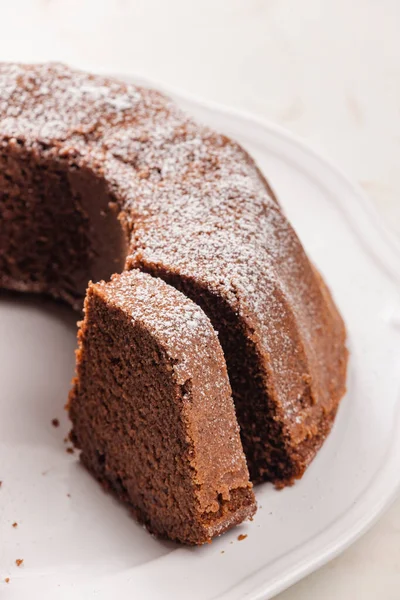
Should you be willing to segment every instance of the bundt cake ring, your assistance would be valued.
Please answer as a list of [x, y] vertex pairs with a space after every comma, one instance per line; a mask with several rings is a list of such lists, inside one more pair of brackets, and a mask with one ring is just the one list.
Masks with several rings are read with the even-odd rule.
[[80, 327], [77, 372], [69, 402], [73, 440], [87, 469], [133, 507], [139, 519], [155, 534], [192, 544], [202, 544], [256, 511], [251, 482], [271, 481], [280, 488], [301, 477], [331, 429], [345, 387], [347, 358], [345, 327], [325, 283], [308, 258], [267, 182], [247, 153], [237, 143], [193, 121], [160, 92], [76, 71], [59, 64], [29, 65], [0, 64], [0, 288], [49, 294], [80, 310], [85, 301], [84, 317]]

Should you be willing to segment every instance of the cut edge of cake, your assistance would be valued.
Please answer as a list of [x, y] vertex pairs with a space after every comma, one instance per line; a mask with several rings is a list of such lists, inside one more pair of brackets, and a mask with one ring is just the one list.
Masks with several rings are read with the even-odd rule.
[[77, 356], [77, 375], [70, 396], [69, 409], [73, 427], [71, 437], [76, 446], [82, 450], [81, 458], [86, 467], [104, 484], [133, 508], [137, 518], [154, 534], [189, 544], [202, 544], [253, 515], [256, 509], [255, 500], [240, 437], [223, 354], [217, 336], [209, 320], [200, 308], [182, 294], [159, 279], [135, 270], [112, 276], [110, 283], [90, 284], [85, 303], [85, 316], [80, 326]]

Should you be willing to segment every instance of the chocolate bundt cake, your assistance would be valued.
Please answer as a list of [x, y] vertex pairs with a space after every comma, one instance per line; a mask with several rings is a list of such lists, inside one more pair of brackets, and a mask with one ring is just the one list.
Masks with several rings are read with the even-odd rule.
[[266, 180], [246, 152], [237, 143], [191, 120], [170, 100], [159, 92], [68, 69], [61, 65], [5, 65], [0, 65], [0, 286], [10, 289], [46, 292], [80, 308], [88, 280], [98, 281], [125, 270], [138, 270], [160, 278], [192, 300], [205, 312], [218, 334], [226, 362], [242, 439], [252, 481], [270, 480], [280, 487], [301, 476], [330, 430], [345, 387], [347, 356], [344, 325], [328, 290], [308, 258]]
[[85, 317], [80, 329], [77, 375], [70, 397], [70, 413], [73, 424], [72, 438], [78, 448], [82, 448], [81, 459], [91, 472], [130, 504], [139, 518], [152, 532], [184, 543], [202, 544], [255, 513], [255, 500], [242, 447], [223, 354], [217, 336], [204, 312], [185, 296], [162, 281], [135, 270], [112, 276], [110, 283], [90, 284], [85, 302]]

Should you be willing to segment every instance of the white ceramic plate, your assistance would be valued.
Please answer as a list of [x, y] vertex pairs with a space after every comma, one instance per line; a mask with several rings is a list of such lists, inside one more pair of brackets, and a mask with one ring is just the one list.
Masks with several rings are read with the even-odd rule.
[[[68, 309], [42, 299], [12, 298], [5, 295], [0, 298], [0, 481], [0, 581], [9, 576], [10, 584], [0, 583], [0, 597], [9, 599], [76, 600], [122, 598], [193, 600], [228, 600], [269, 598], [339, 553], [367, 529], [392, 500], [400, 483], [399, 383], [400, 379], [400, 306], [399, 293], [400, 247], [366, 202], [361, 193], [344, 176], [300, 142], [278, 128], [245, 115], [173, 94], [184, 108], [203, 121], [236, 138], [251, 152], [267, 175], [309, 253], [327, 279], [347, 324], [351, 354], [348, 388], [332, 434], [300, 483], [278, 493], [269, 484], [257, 487], [258, 512], [253, 522], [239, 527], [205, 547], [194, 549], [156, 541], [131, 518], [127, 510], [104, 492], [77, 462], [77, 456], [68, 454], [63, 439], [70, 427], [63, 409], [74, 365], [75, 317]], [[51, 427], [51, 419], [60, 418], [60, 428]], [[14, 564], [19, 557], [25, 560], [20, 568]], [[244, 541], [238, 541], [238, 534], [248, 534]]]

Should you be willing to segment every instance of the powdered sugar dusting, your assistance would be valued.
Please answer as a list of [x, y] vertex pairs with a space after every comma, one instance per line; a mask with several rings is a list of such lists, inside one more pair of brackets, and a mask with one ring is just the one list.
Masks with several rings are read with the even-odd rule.
[[[152, 333], [164, 347], [169, 356], [176, 359], [177, 374], [179, 382], [183, 384], [190, 373], [190, 366], [193, 362], [193, 355], [201, 359], [209, 344], [215, 345], [216, 335], [208, 318], [200, 308], [182, 294], [159, 279], [155, 279], [144, 273], [135, 271], [130, 273], [126, 273], [114, 277], [111, 284], [101, 283], [97, 286], [110, 302], [122, 310], [130, 317], [133, 325], [139, 324]], [[217, 386], [222, 382], [215, 381]]]
[[[331, 406], [332, 368], [326, 359], [330, 352], [325, 341], [336, 327], [340, 349], [342, 332], [340, 319], [333, 309], [328, 320], [322, 303], [320, 286], [296, 236], [252, 161], [239, 145], [190, 119], [168, 99], [158, 92], [70, 70], [61, 64], [33, 66], [0, 65], [0, 146], [18, 142], [26, 149], [58, 161], [73, 161], [75, 167], [89, 167], [107, 181], [111, 192], [119, 204], [131, 232], [131, 249], [126, 265], [155, 272], [159, 269], [183, 278], [193, 278], [208, 291], [224, 297], [246, 324], [261, 354], [268, 363], [270, 385], [282, 405], [305, 419], [312, 408], [302, 406], [297, 397], [306, 387], [304, 373], [312, 372], [314, 393], [329, 412]], [[198, 332], [202, 329], [196, 325], [198, 317], [194, 314], [193, 319], [186, 319], [186, 329]], [[166, 320], [164, 326], [167, 335], [174, 339], [173, 329], [177, 324]]]

